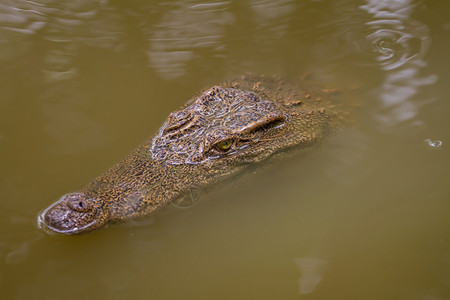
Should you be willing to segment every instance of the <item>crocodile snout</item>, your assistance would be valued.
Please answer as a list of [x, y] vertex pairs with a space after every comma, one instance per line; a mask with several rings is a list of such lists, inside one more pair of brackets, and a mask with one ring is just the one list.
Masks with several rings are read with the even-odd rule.
[[103, 218], [99, 217], [101, 216], [96, 200], [88, 197], [83, 193], [71, 193], [63, 196], [56, 202], [41, 213], [38, 218], [38, 226], [48, 231], [65, 234], [75, 234], [88, 231], [93, 230], [102, 226], [104, 222]]

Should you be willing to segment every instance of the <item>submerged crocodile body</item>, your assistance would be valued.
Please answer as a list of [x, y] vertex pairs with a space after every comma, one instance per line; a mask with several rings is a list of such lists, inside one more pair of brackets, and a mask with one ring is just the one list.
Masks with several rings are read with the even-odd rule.
[[302, 81], [291, 85], [279, 78], [251, 75], [245, 75], [238, 80], [211, 87], [199, 94], [178, 110], [171, 113], [157, 135], [140, 146], [122, 161], [92, 181], [80, 192], [65, 195], [42, 212], [38, 218], [39, 226], [47, 231], [65, 234], [77, 234], [101, 228], [110, 223], [148, 215], [169, 203], [186, 196], [193, 190], [205, 187], [228, 175], [235, 173], [249, 164], [261, 161], [281, 150], [298, 145], [308, 145], [328, 134], [339, 122], [342, 117], [333, 100], [330, 91], [310, 87]]

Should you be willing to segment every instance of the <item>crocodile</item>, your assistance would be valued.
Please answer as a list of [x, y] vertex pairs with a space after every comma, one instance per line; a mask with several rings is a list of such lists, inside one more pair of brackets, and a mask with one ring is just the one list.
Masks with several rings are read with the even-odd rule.
[[90, 182], [79, 192], [66, 194], [43, 211], [38, 217], [38, 226], [46, 232], [71, 235], [93, 231], [115, 222], [138, 218], [149, 215], [197, 190], [204, 188], [244, 169], [251, 164], [260, 162], [287, 148], [311, 145], [328, 135], [343, 119], [342, 110], [336, 102], [338, 92], [316, 87], [305, 78], [290, 82], [277, 76], [251, 75], [247, 74], [235, 79], [211, 87], [199, 93], [179, 109], [171, 113], [156, 135], [141, 145], [120, 162]]

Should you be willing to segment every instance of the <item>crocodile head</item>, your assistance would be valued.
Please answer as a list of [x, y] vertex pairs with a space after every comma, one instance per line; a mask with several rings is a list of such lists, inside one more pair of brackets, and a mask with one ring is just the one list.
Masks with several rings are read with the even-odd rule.
[[190, 105], [169, 115], [168, 119], [154, 139], [151, 148], [152, 158], [156, 161], [171, 165], [180, 165], [187, 164], [191, 165], [202, 164], [212, 167], [220, 160], [239, 162], [247, 162], [259, 160], [263, 157], [271, 154], [273, 147], [267, 146], [275, 143], [278, 136], [282, 135], [289, 119], [289, 115], [281, 111], [276, 103], [262, 98], [254, 92], [248, 92], [237, 89], [215, 86], [207, 90]]
[[300, 144], [311, 144], [326, 133], [336, 118], [331, 105], [327, 102], [326, 95], [318, 93], [314, 94], [307, 89], [302, 89], [297, 86], [288, 87], [282, 82], [276, 80], [266, 81], [257, 79], [245, 80], [212, 87], [190, 101], [180, 109], [171, 113], [155, 137], [147, 141], [122, 161], [92, 181], [79, 193], [67, 194], [44, 211], [38, 218], [40, 226], [53, 232], [68, 234], [82, 233], [94, 230], [116, 221], [130, 219], [148, 215], [169, 203], [181, 199], [193, 190], [205, 187], [227, 175], [235, 173], [250, 163], [258, 162], [283, 149]]

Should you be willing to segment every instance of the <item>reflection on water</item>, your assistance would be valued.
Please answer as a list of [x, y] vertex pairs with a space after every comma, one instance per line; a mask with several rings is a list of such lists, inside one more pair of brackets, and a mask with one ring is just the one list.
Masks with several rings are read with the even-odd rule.
[[372, 45], [380, 66], [385, 72], [385, 79], [381, 91], [377, 91], [383, 106], [382, 111], [375, 116], [384, 126], [389, 127], [407, 121], [412, 121], [413, 125], [421, 125], [420, 121], [415, 120], [419, 107], [429, 100], [424, 100], [417, 102], [412, 99], [418, 92], [420, 86], [434, 84], [437, 80], [437, 76], [433, 74], [425, 76], [420, 75], [420, 69], [427, 65], [423, 58], [431, 43], [427, 26], [409, 17], [415, 6], [410, 0], [397, 1], [389, 0], [368, 0], [366, 5], [359, 7], [373, 15], [374, 20], [366, 23], [374, 32], [367, 35], [367, 39]]
[[[180, 77], [186, 74], [186, 68], [188, 63], [196, 59], [202, 59], [197, 55], [206, 49], [216, 57], [224, 57], [227, 50], [225, 41], [229, 36], [229, 27], [237, 22], [237, 16], [231, 12], [232, 1], [212, 2], [202, 2], [181, 1], [167, 4], [166, 11], [151, 31], [147, 30], [146, 34], [149, 38], [149, 44], [147, 54], [151, 65], [161, 77], [168, 80]], [[243, 10], [249, 13], [244, 16], [245, 24], [249, 22], [264, 33], [254, 36], [255, 44], [280, 38], [287, 32], [289, 19], [287, 16], [294, 10], [293, 0], [279, 0], [275, 1], [259, 0], [253, 0], [249, 3], [243, 2]], [[257, 46], [270, 51], [270, 47], [259, 45]]]
[[[77, 55], [78, 50], [82, 41], [83, 33], [88, 36], [93, 19], [97, 17], [99, 9], [103, 6], [106, 1], [77, 1], [76, 3], [68, 1], [40, 1], [39, 3], [28, 1], [8, 1], [0, 6], [0, 21], [2, 25], [0, 32], [2, 35], [0, 42], [3, 46], [1, 52], [0, 59], [11, 59], [11, 56], [17, 56], [15, 43], [23, 44], [26, 51], [28, 47], [34, 47], [29, 35], [41, 35], [42, 42], [46, 41], [50, 43], [48, 52], [44, 54], [44, 65], [42, 70], [49, 81], [71, 79], [77, 72], [76, 67], [74, 67], [73, 60]], [[101, 33], [108, 35], [108, 30]]]
[[303, 257], [301, 258], [295, 259], [295, 262], [300, 269], [301, 273], [301, 276], [299, 280], [299, 294], [305, 294], [312, 293], [319, 283], [323, 280], [323, 276], [324, 268], [328, 261], [319, 258], [313, 257]]
[[[0, 21], [2, 25], [0, 29], [0, 61], [11, 62], [21, 61], [22, 51], [28, 51], [29, 55], [25, 61], [40, 68], [40, 73], [31, 73], [29, 80], [37, 85], [43, 81], [49, 84], [46, 89], [33, 96], [33, 100], [42, 104], [41, 109], [46, 121], [43, 130], [54, 139], [57, 144], [49, 147], [52, 152], [62, 154], [78, 153], [94, 148], [109, 138], [95, 119], [85, 113], [84, 108], [90, 101], [78, 84], [79, 68], [77, 64], [82, 46], [94, 43], [96, 47], [111, 47], [111, 41], [117, 42], [119, 36], [115, 18], [116, 14], [106, 5], [107, 1], [42, 1], [38, 2], [24, 1], [10, 1], [0, 5]], [[26, 47], [16, 47], [21, 44]]]
[[[8, 2], [0, 6], [0, 22], [2, 23], [0, 43], [0, 59], [6, 60], [18, 55], [11, 40], [32, 48], [29, 35], [38, 35], [42, 43], [46, 43], [47, 52], [44, 53], [42, 71], [47, 81], [52, 82], [68, 80], [78, 76], [79, 71], [75, 62], [82, 46], [100, 47], [122, 51], [127, 45], [122, 41], [127, 38], [128, 29], [125, 24], [124, 16], [118, 8], [102, 0], [98, 1], [42, 1], [38, 3], [28, 1]], [[227, 50], [225, 40], [229, 33], [229, 29], [236, 21], [236, 15], [231, 12], [233, 1], [174, 1], [169, 3], [162, 3], [142, 8], [138, 10], [129, 9], [125, 12], [131, 17], [147, 41], [143, 50], [148, 57], [150, 67], [154, 68], [159, 76], [168, 80], [178, 78], [185, 74], [187, 65], [195, 59], [201, 59], [199, 53], [207, 51], [217, 57], [224, 57]], [[253, 0], [249, 3], [242, 3], [244, 9], [251, 15], [244, 20], [256, 25], [262, 33], [254, 37], [259, 42], [283, 37], [288, 29], [288, 15], [294, 8], [291, 0], [268, 1], [264, 0]], [[23, 46], [23, 51], [30, 50]]]
[[170, 7], [155, 26], [153, 31], [149, 33], [149, 49], [147, 53], [150, 61], [150, 65], [155, 68], [159, 75], [166, 79], [172, 79], [184, 75], [187, 63], [195, 58], [194, 50], [205, 49], [209, 49], [213, 51], [215, 55], [219, 55], [223, 52], [225, 43], [223, 41], [227, 25], [234, 23], [234, 16], [228, 10], [231, 1], [216, 2], [212, 3], [208, 2], [194, 4], [190, 2], [183, 1], [168, 4]]
[[30, 252], [32, 245], [42, 239], [37, 237], [30, 240], [25, 241], [18, 245], [12, 250], [6, 254], [5, 258], [5, 262], [8, 264], [15, 264], [22, 263], [30, 254]]
[[[267, 0], [251, 0], [251, 8], [254, 14], [254, 21], [257, 25], [260, 30], [264, 30], [268, 33], [271, 38], [281, 38], [287, 32], [288, 28], [289, 14], [291, 14], [294, 9], [294, 4], [292, 0], [279, 0], [275, 1]], [[258, 40], [262, 40], [267, 39], [266, 35], [257, 37]]]

